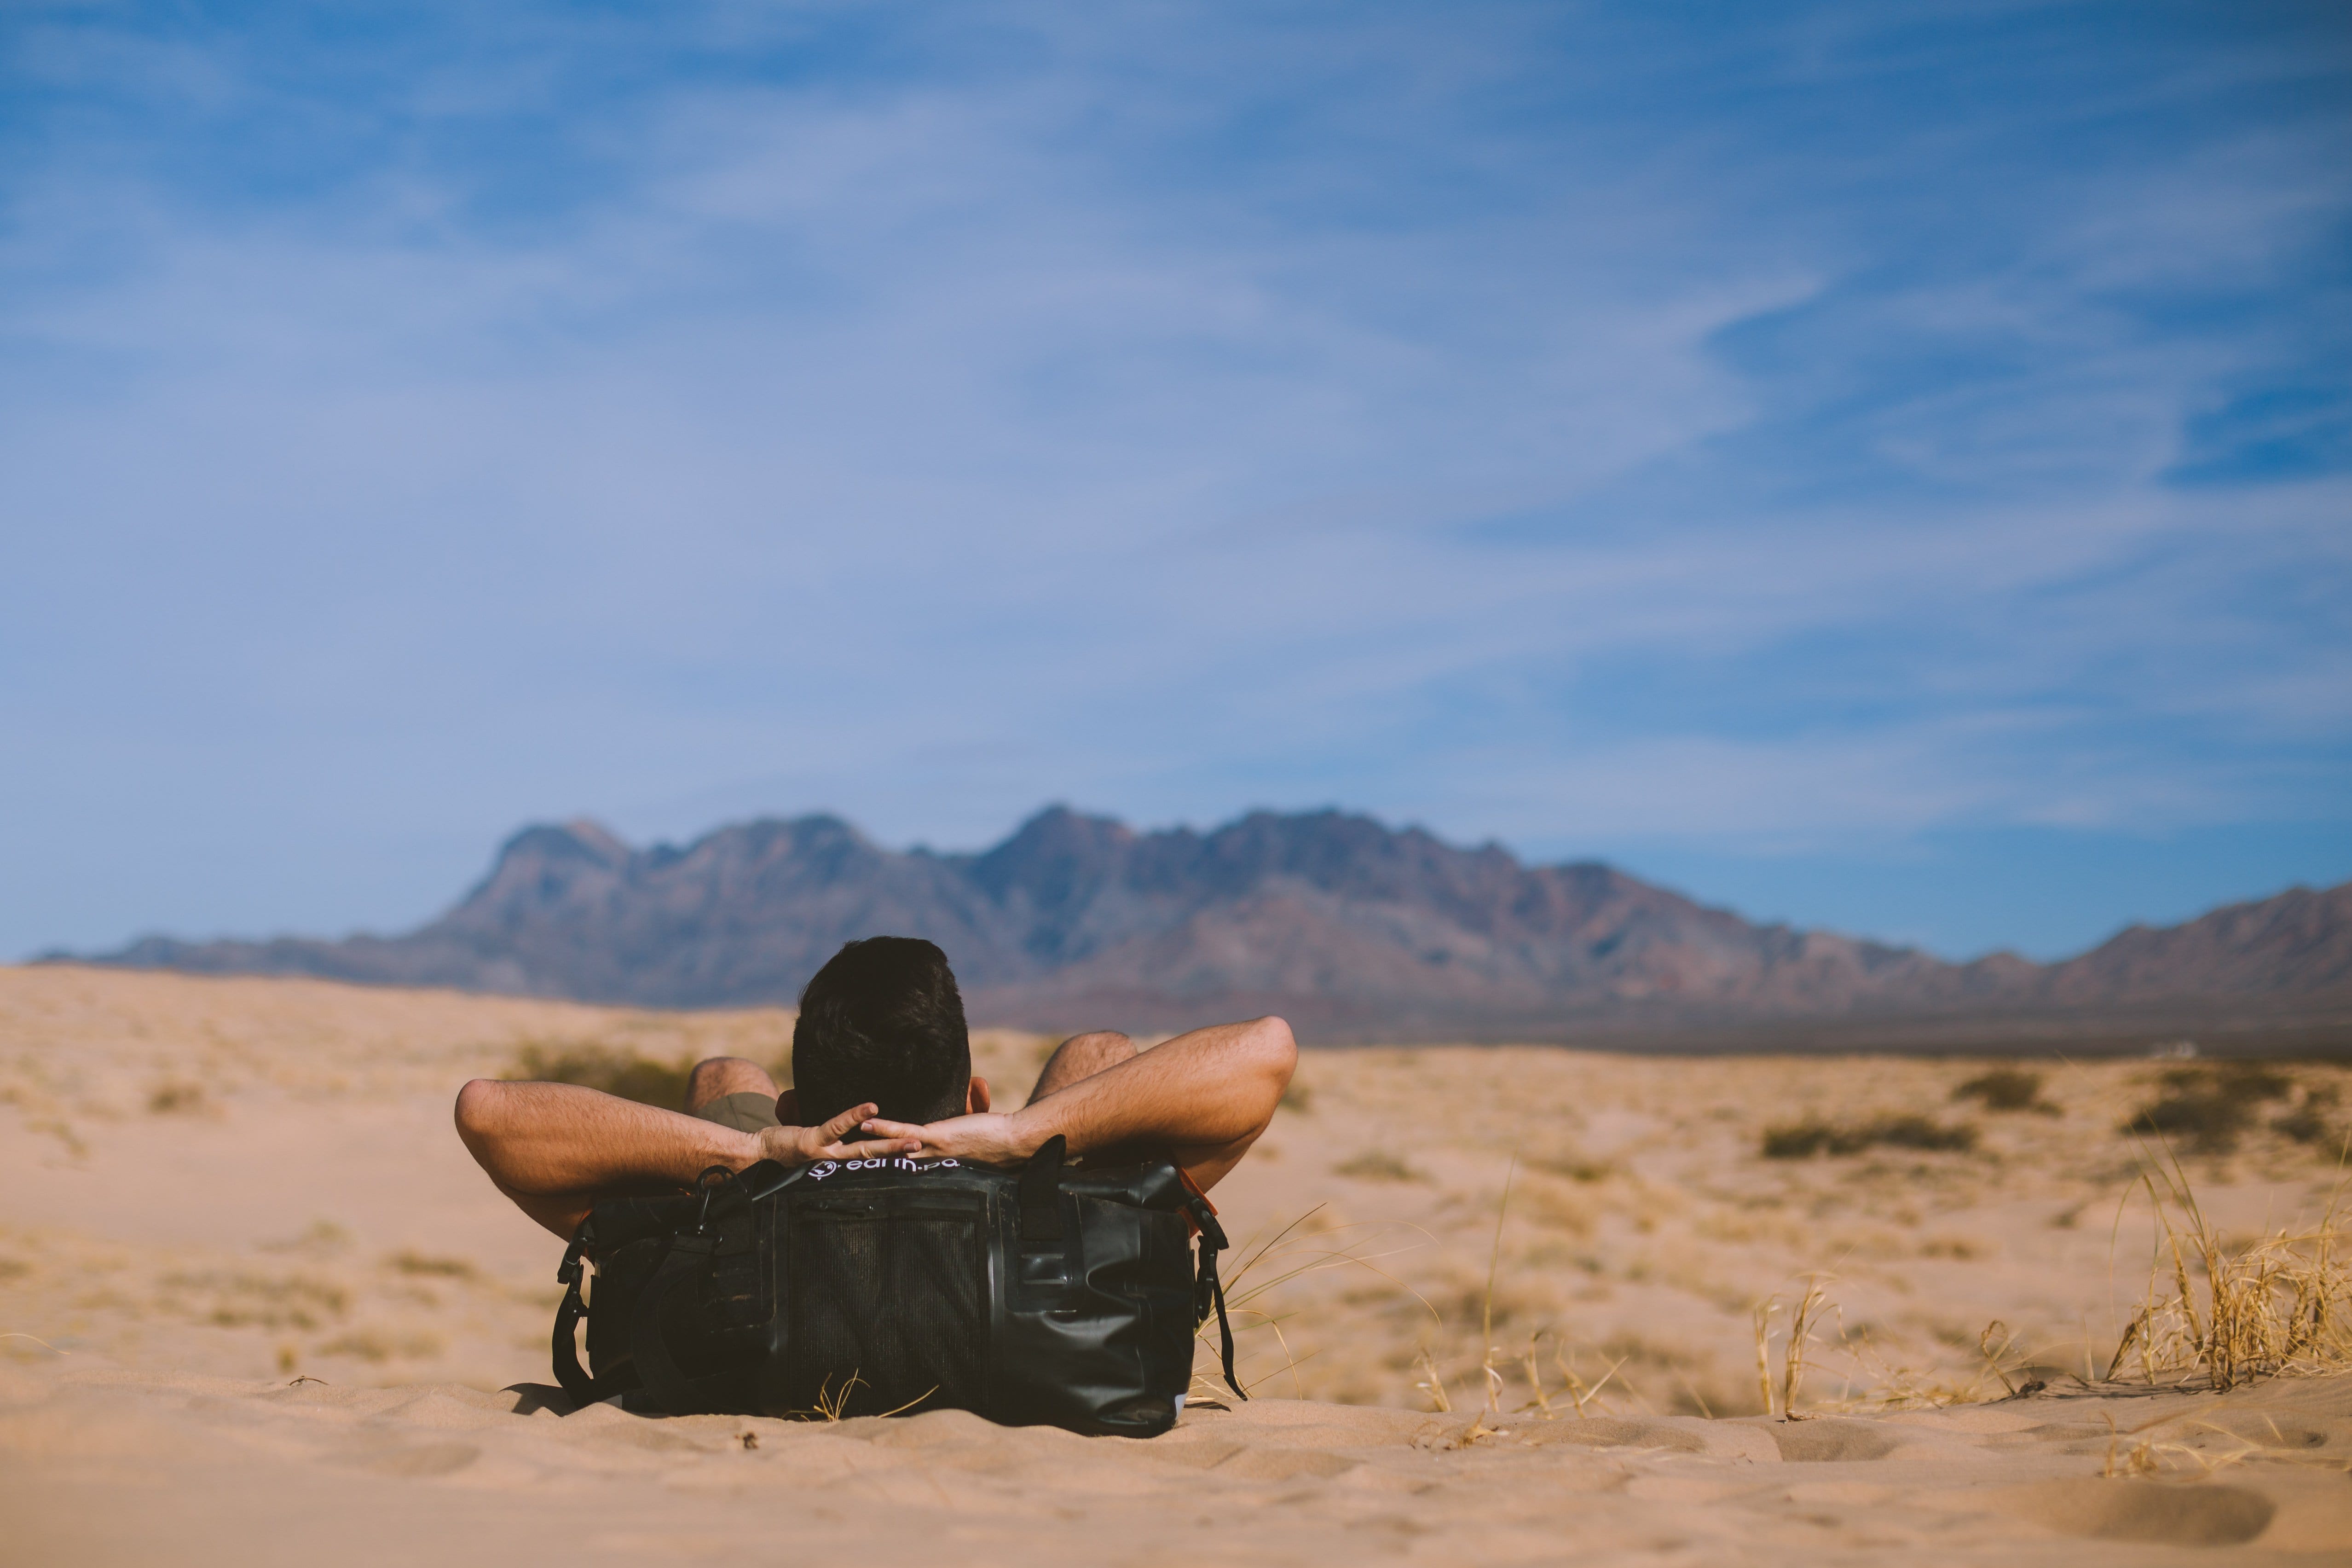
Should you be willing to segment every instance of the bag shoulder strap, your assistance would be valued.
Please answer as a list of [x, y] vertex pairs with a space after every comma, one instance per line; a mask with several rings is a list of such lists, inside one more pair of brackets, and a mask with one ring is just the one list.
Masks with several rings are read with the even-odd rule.
[[1209, 1200], [1186, 1180], [1190, 1194], [1184, 1207], [1199, 1233], [1199, 1263], [1194, 1286], [1194, 1315], [1196, 1326], [1205, 1321], [1213, 1306], [1219, 1324], [1222, 1368], [1224, 1380], [1238, 1399], [1247, 1401], [1249, 1395], [1237, 1380], [1234, 1344], [1223, 1288], [1218, 1270], [1218, 1254], [1230, 1245]]
[[558, 1309], [551, 1337], [552, 1367], [555, 1376], [576, 1411], [598, 1398], [593, 1380], [580, 1363], [574, 1332], [577, 1325], [589, 1312], [579, 1288], [583, 1275], [583, 1256], [595, 1244], [593, 1213], [578, 1226], [558, 1269], [557, 1281], [565, 1286], [565, 1293]]

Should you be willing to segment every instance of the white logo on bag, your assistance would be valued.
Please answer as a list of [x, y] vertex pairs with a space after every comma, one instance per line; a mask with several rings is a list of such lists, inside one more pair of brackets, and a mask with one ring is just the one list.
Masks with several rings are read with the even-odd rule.
[[931, 1161], [921, 1161], [904, 1156], [854, 1159], [842, 1163], [824, 1160], [809, 1167], [809, 1179], [820, 1181], [840, 1170], [867, 1170], [898, 1169], [919, 1173], [960, 1166], [960, 1162], [952, 1157]]

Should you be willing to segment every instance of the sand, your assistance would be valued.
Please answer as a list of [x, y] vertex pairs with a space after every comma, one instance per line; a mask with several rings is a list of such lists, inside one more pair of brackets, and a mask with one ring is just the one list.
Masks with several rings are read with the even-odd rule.
[[[2147, 1206], [2126, 1202], [2136, 1151], [2116, 1127], [2153, 1092], [2154, 1063], [2052, 1070], [2042, 1110], [1996, 1115], [1952, 1093], [1983, 1064], [1847, 1058], [1651, 1061], [1539, 1048], [1314, 1053], [1261, 1152], [1216, 1194], [1236, 1237], [1287, 1239], [1243, 1274], [1244, 1289], [1321, 1262], [1252, 1300], [1274, 1318], [1244, 1331], [1252, 1402], [1190, 1408], [1177, 1432], [1148, 1443], [999, 1429], [959, 1412], [825, 1426], [736, 1418], [647, 1419], [604, 1406], [559, 1417], [544, 1352], [559, 1243], [496, 1199], [448, 1131], [448, 1100], [465, 1077], [508, 1070], [524, 1047], [602, 1042], [648, 1053], [781, 1055], [791, 1020], [780, 1013], [655, 1015], [444, 994], [45, 968], [0, 970], [0, 1563], [394, 1561], [892, 1551], [978, 1561], [1692, 1560], [2108, 1561], [2352, 1552], [2352, 1380], [2279, 1377], [2220, 1395], [2105, 1384], [2105, 1361], [2145, 1279]], [[2237, 1153], [2189, 1163], [2223, 1224], [2248, 1232], [2323, 1205], [2335, 1173], [2309, 1146], [2257, 1126]], [[1763, 1130], [1813, 1115], [1848, 1122], [1902, 1112], [1979, 1130], [1975, 1150], [1763, 1160]], [[1829, 1305], [1791, 1423], [1762, 1415], [1751, 1312], [1772, 1300], [1772, 1374], [1784, 1377], [1787, 1310], [1814, 1287]], [[986, 1034], [981, 1068], [1017, 1090], [1037, 1065], [1039, 1041]], [[1567, 1381], [1610, 1375], [1580, 1416]], [[2303, 1095], [2342, 1073], [2297, 1067]]]
[[[1148, 1443], [995, 1426], [960, 1411], [825, 1425], [715, 1416], [648, 1421], [604, 1405], [559, 1418], [538, 1388], [498, 1394], [451, 1384], [378, 1389], [261, 1384], [105, 1368], [68, 1371], [61, 1363], [0, 1381], [0, 1507], [12, 1525], [0, 1552], [15, 1562], [336, 1562], [814, 1559], [1063, 1563], [1637, 1561], [1722, 1563], [1869, 1559], [2005, 1563], [2136, 1560], [2233, 1546], [2250, 1560], [2352, 1546], [2352, 1489], [2340, 1469], [2259, 1462], [2260, 1456], [2352, 1457], [2352, 1384], [2280, 1382], [2230, 1396], [2047, 1399], [1880, 1417], [1794, 1422], [1637, 1416], [1505, 1421], [1475, 1436], [1472, 1418], [1282, 1399], [1189, 1412], [1177, 1431]], [[2201, 1482], [2102, 1477], [2112, 1422], [2129, 1432], [2166, 1434], [2215, 1458], [2253, 1449], [2257, 1457]]]

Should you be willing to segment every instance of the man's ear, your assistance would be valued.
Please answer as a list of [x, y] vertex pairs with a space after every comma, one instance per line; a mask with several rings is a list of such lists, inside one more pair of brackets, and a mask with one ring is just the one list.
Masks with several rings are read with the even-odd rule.
[[991, 1095], [988, 1084], [984, 1078], [975, 1075], [971, 1078], [967, 1094], [966, 1114], [974, 1114], [985, 1112], [991, 1109]]
[[778, 1095], [775, 1110], [780, 1124], [788, 1127], [801, 1126], [796, 1089], [787, 1088]]

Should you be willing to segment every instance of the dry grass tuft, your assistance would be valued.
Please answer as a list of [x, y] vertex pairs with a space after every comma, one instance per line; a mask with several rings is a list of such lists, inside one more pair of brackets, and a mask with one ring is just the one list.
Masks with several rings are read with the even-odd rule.
[[1518, 1156], [1514, 1150], [1498, 1208], [1481, 1310], [1482, 1370], [1486, 1391], [1486, 1408], [1490, 1412], [1498, 1411], [1505, 1381], [1496, 1365], [1498, 1352], [1494, 1342], [1494, 1300], [1496, 1277], [1500, 1266], [1502, 1237], [1514, 1181], [1517, 1174]]
[[2345, 1223], [2334, 1201], [2315, 1224], [2298, 1229], [2283, 1228], [2235, 1245], [2225, 1239], [2200, 1206], [2179, 1162], [2167, 1150], [2165, 1159], [2145, 1162], [2139, 1184], [2150, 1201], [2158, 1230], [2146, 1297], [2126, 1327], [2106, 1371], [2110, 1379], [2134, 1366], [2145, 1380], [2204, 1378], [2219, 1391], [2266, 1374], [2337, 1371], [2352, 1365], [2352, 1268], [2345, 1258]]
[[1824, 1153], [1836, 1156], [1855, 1155], [1878, 1145], [1925, 1151], [1966, 1152], [1976, 1148], [1979, 1130], [1969, 1124], [1945, 1125], [1917, 1114], [1884, 1115], [1865, 1122], [1840, 1124], [1811, 1119], [1766, 1128], [1759, 1151], [1768, 1159], [1799, 1159]]
[[[1345, 1226], [1319, 1223], [1324, 1205], [1318, 1205], [1266, 1236], [1249, 1239], [1235, 1249], [1240, 1263], [1223, 1273], [1227, 1310], [1236, 1338], [1236, 1373], [1246, 1390], [1287, 1373], [1295, 1393], [1304, 1397], [1297, 1369], [1307, 1357], [1294, 1356], [1282, 1326], [1288, 1315], [1269, 1299], [1290, 1282], [1333, 1269], [1362, 1269], [1389, 1288], [1412, 1298], [1436, 1321], [1436, 1308], [1381, 1266], [1386, 1259], [1421, 1245], [1427, 1234], [1392, 1221]], [[1220, 1373], [1193, 1376], [1193, 1397], [1213, 1400], [1222, 1384]], [[1196, 1342], [1215, 1351], [1219, 1326], [1213, 1312], [1197, 1330]], [[1281, 1365], [1255, 1371], [1266, 1356], [1252, 1341], [1258, 1335], [1270, 1336]]]
[[[1866, 1330], [1849, 1328], [1842, 1308], [1829, 1296], [1830, 1275], [1809, 1275], [1797, 1300], [1785, 1305], [1778, 1295], [1755, 1304], [1752, 1313], [1758, 1390], [1765, 1413], [1790, 1420], [1836, 1413], [1864, 1413], [1920, 1406], [1941, 1407], [2034, 1393], [2045, 1386], [2031, 1352], [2003, 1322], [1993, 1320], [1973, 1337], [1979, 1363], [1964, 1373], [1926, 1374], [1887, 1358]], [[1809, 1376], [1815, 1372], [1839, 1379], [1836, 1394], [1799, 1405]]]
[[1778, 1412], [1786, 1419], [1800, 1419], [1796, 1405], [1807, 1372], [1811, 1369], [1810, 1352], [1825, 1319], [1838, 1315], [1827, 1294], [1827, 1276], [1810, 1276], [1798, 1300], [1786, 1309], [1788, 1324], [1781, 1340], [1780, 1373], [1776, 1389], [1772, 1363], [1773, 1320], [1784, 1310], [1778, 1295], [1754, 1306], [1752, 1315], [1759, 1395], [1767, 1416]]
[[[1713, 1415], [1708, 1399], [1687, 1377], [1684, 1357], [1673, 1350], [1625, 1336], [1597, 1348], [1604, 1365], [1589, 1380], [1572, 1338], [1550, 1323], [1529, 1331], [1515, 1351], [1497, 1342], [1497, 1325], [1505, 1319], [1506, 1297], [1500, 1294], [1504, 1231], [1517, 1183], [1519, 1159], [1515, 1152], [1499, 1198], [1485, 1285], [1453, 1304], [1460, 1313], [1477, 1312], [1478, 1345], [1474, 1353], [1441, 1358], [1434, 1345], [1425, 1341], [1409, 1363], [1419, 1375], [1413, 1384], [1437, 1414], [1454, 1411], [1454, 1395], [1446, 1373], [1450, 1364], [1464, 1381], [1475, 1379], [1483, 1390], [1477, 1424], [1461, 1440], [1467, 1443], [1496, 1429], [1486, 1426], [1486, 1417], [1525, 1414], [1553, 1421], [1561, 1415], [1543, 1365], [1545, 1341], [1551, 1341], [1549, 1359], [1560, 1380], [1558, 1388], [1576, 1417], [1613, 1413], [1610, 1401], [1622, 1395], [1643, 1412], [1655, 1408], [1624, 1373], [1629, 1363], [1639, 1363], [1671, 1375], [1682, 1385], [1678, 1397], [1698, 1415]], [[1447, 1316], [1416, 1293], [1437, 1330], [1444, 1331]], [[1511, 1394], [1512, 1373], [1526, 1384], [1524, 1400]]]

